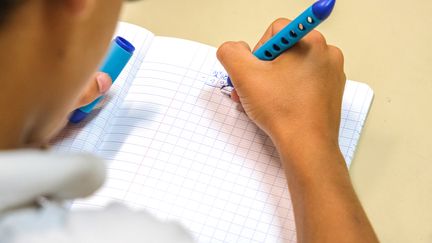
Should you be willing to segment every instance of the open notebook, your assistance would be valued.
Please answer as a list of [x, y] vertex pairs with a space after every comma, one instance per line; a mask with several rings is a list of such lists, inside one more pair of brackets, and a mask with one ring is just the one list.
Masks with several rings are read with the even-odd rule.
[[[164, 219], [177, 219], [192, 231], [198, 242], [296, 242], [295, 227], [289, 193], [277, 153], [269, 138], [250, 121], [246, 115], [236, 109], [236, 105], [215, 87], [227, 75], [216, 58], [216, 48], [190, 41], [165, 37], [158, 37], [146, 30], [130, 24], [120, 23], [117, 33], [131, 41], [137, 48], [137, 52], [117, 81], [101, 108], [93, 112], [86, 122], [67, 127], [54, 143], [58, 151], [90, 151], [106, 159], [109, 170], [107, 183], [97, 194], [85, 200], [74, 201], [73, 208], [92, 207], [101, 207], [112, 201], [121, 201], [134, 208], [144, 208]], [[340, 145], [348, 165], [350, 164], [373, 97], [373, 92], [366, 84], [348, 81], [344, 95], [340, 139]]]

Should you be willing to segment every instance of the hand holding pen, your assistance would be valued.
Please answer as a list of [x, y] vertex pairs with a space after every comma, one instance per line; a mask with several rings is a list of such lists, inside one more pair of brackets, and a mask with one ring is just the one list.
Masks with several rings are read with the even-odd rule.
[[[227, 42], [220, 47], [217, 53], [219, 59], [233, 80], [236, 89], [233, 95], [233, 99], [241, 103], [247, 115], [262, 129], [273, 138], [286, 133], [300, 133], [296, 138], [305, 137], [301, 134], [314, 134], [321, 131], [327, 131], [325, 138], [337, 142], [340, 117], [341, 99], [344, 87], [345, 79], [343, 68], [343, 54], [338, 48], [327, 44], [322, 34], [317, 31], [313, 31], [300, 43], [271, 62], [259, 60], [252, 53], [248, 45], [243, 42]], [[288, 19], [279, 19], [272, 24], [265, 33], [255, 49], [289, 23]]]
[[[265, 40], [265, 42], [261, 42], [259, 48], [256, 48], [253, 53], [258, 59], [268, 61], [274, 60], [280, 55], [295, 45], [310, 32], [329, 17], [335, 5], [336, 0], [319, 0], [307, 9], [300, 15], [281, 29], [270, 38]], [[231, 80], [228, 76], [227, 85], [233, 87]]]
[[[293, 45], [289, 51], [279, 51], [278, 57], [271, 61], [257, 59], [258, 51], [268, 47], [265, 43], [269, 43], [276, 39], [281, 40], [280, 32], [292, 27], [294, 22], [285, 19], [281, 19], [274, 22], [267, 30], [252, 53], [247, 44], [243, 42], [229, 42], [220, 47], [217, 54], [219, 59], [231, 77], [236, 90], [232, 96], [234, 100], [241, 102], [245, 111], [256, 124], [271, 136], [276, 136], [290, 132], [306, 133], [325, 130], [332, 135], [325, 138], [337, 141], [338, 135], [341, 98], [345, 81], [343, 69], [343, 57], [341, 51], [335, 47], [327, 45], [325, 38], [317, 31], [309, 29], [308, 33], [298, 45]], [[307, 21], [307, 16], [302, 16], [303, 21]], [[315, 15], [311, 15], [316, 24]], [[333, 10], [333, 4], [329, 8]], [[299, 27], [298, 23], [294, 26]]]
[[77, 108], [82, 107], [88, 104], [89, 104], [95, 100], [99, 97], [104, 95], [108, 92], [111, 87], [113, 82], [111, 78], [107, 73], [101, 72], [96, 72], [92, 77], [90, 82], [83, 93], [80, 97], [76, 105], [74, 106]]
[[[342, 97], [346, 80], [344, 72], [344, 60], [341, 50], [328, 44], [322, 34], [299, 22], [280, 19], [270, 26], [252, 53], [248, 45], [243, 42], [227, 42], [218, 49], [217, 56], [229, 74], [235, 87], [232, 98], [240, 103], [251, 120], [269, 135], [277, 150], [288, 182], [296, 224], [297, 237], [298, 241], [319, 242], [325, 239], [329, 242], [337, 242], [344, 240], [348, 242], [379, 242], [377, 237], [354, 190], [340, 149], [338, 136], [341, 116]], [[312, 31], [301, 42], [284, 52], [280, 44], [284, 42], [285, 34], [297, 38], [307, 30]], [[320, 0], [313, 6], [334, 6], [334, 0]], [[301, 15], [300, 20], [314, 23], [315, 19], [308, 19], [309, 15]]]

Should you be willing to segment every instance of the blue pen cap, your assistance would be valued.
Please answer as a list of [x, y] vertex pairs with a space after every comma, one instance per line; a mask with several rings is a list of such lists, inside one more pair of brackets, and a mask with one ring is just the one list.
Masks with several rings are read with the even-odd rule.
[[115, 39], [115, 43], [117, 44], [126, 51], [132, 54], [134, 53], [135, 49], [135, 48], [132, 44], [122, 37], [118, 36]]
[[336, 2], [336, 0], [321, 0], [312, 5], [312, 10], [316, 17], [320, 19], [320, 20], [324, 20], [330, 16], [331, 12], [332, 12]]
[[130, 42], [123, 38], [119, 36], [117, 36], [112, 43], [111, 48], [99, 70], [108, 74], [114, 82], [118, 77], [132, 56], [135, 50], [135, 48]]

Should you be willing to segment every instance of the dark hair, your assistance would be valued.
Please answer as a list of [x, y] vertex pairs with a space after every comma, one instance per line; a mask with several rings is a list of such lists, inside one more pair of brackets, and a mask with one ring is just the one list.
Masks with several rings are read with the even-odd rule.
[[11, 12], [18, 4], [22, 2], [22, 0], [0, 0], [0, 25], [4, 24], [8, 16]]

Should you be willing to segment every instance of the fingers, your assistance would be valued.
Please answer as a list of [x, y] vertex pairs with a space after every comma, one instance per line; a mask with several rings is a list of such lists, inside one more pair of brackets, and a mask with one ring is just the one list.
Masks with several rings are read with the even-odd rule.
[[316, 30], [313, 30], [305, 36], [302, 40], [300, 40], [298, 44], [293, 47], [293, 51], [299, 51], [299, 50], [303, 51], [311, 49], [320, 50], [324, 49], [328, 47], [327, 42], [323, 34]]
[[97, 90], [99, 93], [100, 94], [105, 94], [109, 90], [112, 85], [112, 81], [111, 77], [108, 74], [100, 72], [96, 74]]
[[92, 81], [82, 95], [79, 100], [77, 107], [81, 107], [86, 105], [92, 102], [99, 97], [107, 92], [110, 88], [112, 84], [112, 80], [108, 74], [100, 72], [97, 72], [94, 76]]
[[279, 32], [291, 22], [291, 20], [283, 18], [280, 18], [276, 20], [270, 25], [253, 50], [253, 52], [255, 51], [265, 43], [271, 38]]
[[226, 42], [219, 48], [217, 52], [217, 56], [219, 60], [229, 74], [232, 79], [235, 87], [237, 85], [235, 80], [241, 79], [242, 76], [247, 75], [247, 71], [255, 64], [260, 62], [252, 53], [249, 46], [244, 42]]
[[330, 54], [335, 62], [343, 68], [344, 62], [344, 56], [342, 51], [337, 47], [330, 45], [328, 47]]
[[240, 103], [240, 98], [236, 90], [233, 90], [231, 94], [231, 98], [234, 102], [239, 103]]
[[341, 80], [345, 85], [346, 80], [346, 76], [344, 70], [344, 56], [342, 51], [337, 47], [330, 45], [329, 44], [328, 49], [329, 53], [333, 62], [334, 67], [338, 67], [341, 74]]

